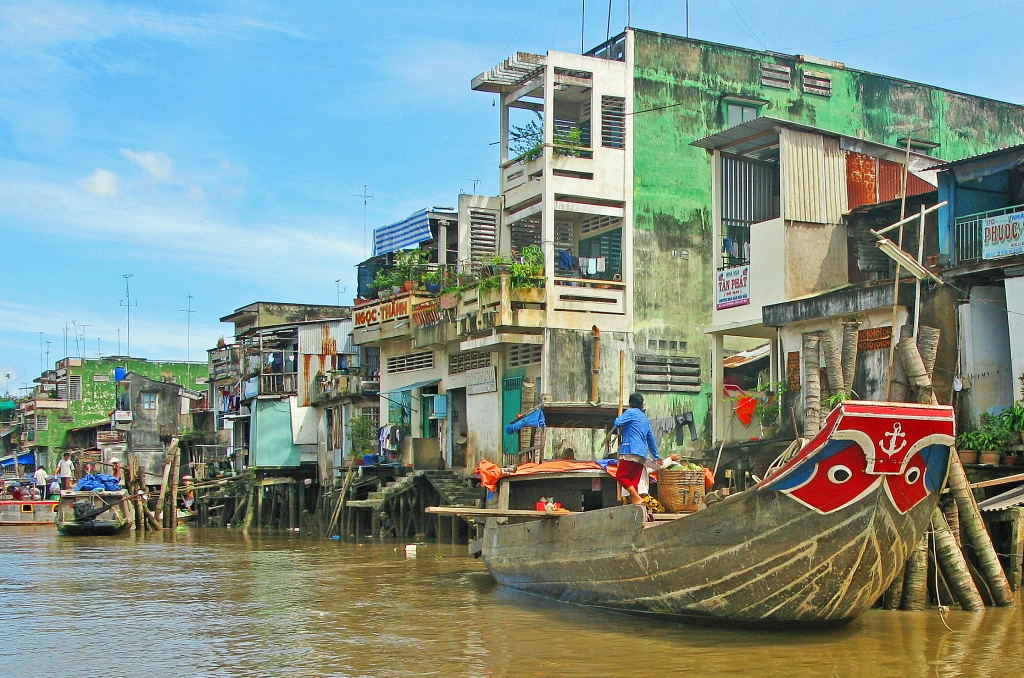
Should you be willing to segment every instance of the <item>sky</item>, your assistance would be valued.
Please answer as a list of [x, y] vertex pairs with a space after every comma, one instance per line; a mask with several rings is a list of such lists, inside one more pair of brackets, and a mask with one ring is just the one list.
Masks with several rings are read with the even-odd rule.
[[[14, 393], [37, 376], [47, 358], [122, 354], [128, 351], [125, 282], [131, 286], [131, 355], [153, 359], [200, 359], [231, 327], [217, 321], [235, 308], [257, 300], [333, 304], [350, 302], [355, 288], [355, 264], [364, 258], [364, 188], [372, 195], [365, 208], [365, 222], [370, 231], [429, 206], [455, 206], [459, 192], [497, 192], [498, 110], [493, 95], [470, 90], [470, 79], [515, 52], [590, 49], [627, 25], [627, 0], [217, 2], [0, 1], [0, 387]], [[732, 45], [841, 60], [849, 66], [1024, 104], [1019, 29], [1024, 24], [1024, 1], [713, 0], [689, 3], [689, 36]], [[670, 33], [686, 34], [686, 2], [633, 0], [628, 9], [631, 26]]]

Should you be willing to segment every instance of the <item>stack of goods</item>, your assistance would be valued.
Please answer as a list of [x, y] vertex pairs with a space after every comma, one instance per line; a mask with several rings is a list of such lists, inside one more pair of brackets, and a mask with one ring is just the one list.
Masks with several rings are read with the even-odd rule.
[[122, 489], [119, 480], [113, 476], [106, 474], [88, 474], [79, 480], [75, 488], [76, 491], [106, 491], [115, 492]]
[[703, 466], [692, 463], [683, 464], [673, 463], [658, 473], [658, 492], [661, 502], [669, 511], [675, 513], [692, 512], [702, 508], [705, 491]]

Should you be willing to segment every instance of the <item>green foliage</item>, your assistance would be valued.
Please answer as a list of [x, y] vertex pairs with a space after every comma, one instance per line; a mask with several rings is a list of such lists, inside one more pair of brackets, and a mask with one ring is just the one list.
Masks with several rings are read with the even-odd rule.
[[582, 137], [582, 129], [577, 126], [574, 126], [568, 130], [563, 132], [556, 131], [554, 136], [555, 154], [558, 156], [581, 157], [582, 153], [579, 149], [583, 148]]
[[387, 269], [379, 269], [376, 274], [371, 285], [376, 290], [386, 290], [394, 286], [394, 278], [391, 271]]
[[833, 409], [840, 404], [852, 399], [856, 396], [856, 393], [852, 391], [840, 391], [828, 397], [825, 401], [829, 409]]
[[1005, 429], [1012, 434], [1024, 431], [1024, 402], [1016, 401], [1013, 406], [1002, 412], [999, 416]]
[[1012, 435], [1006, 426], [1006, 418], [988, 413], [983, 413], [980, 417], [980, 424], [977, 430], [964, 432], [957, 436], [956, 443], [959, 449], [965, 449], [979, 451], [997, 451], [1008, 447], [1012, 441]]
[[375, 452], [378, 432], [378, 422], [369, 416], [355, 416], [350, 419], [348, 428], [350, 440], [352, 445], [351, 456], [355, 457], [365, 454], [371, 454]]
[[537, 118], [523, 126], [514, 125], [510, 127], [509, 136], [509, 150], [512, 157], [522, 156], [525, 161], [530, 161], [540, 157], [543, 153], [543, 135], [542, 118], [539, 112], [535, 112]]
[[757, 403], [754, 410], [754, 415], [760, 422], [762, 426], [768, 427], [778, 424], [780, 411], [779, 404], [773, 399], [758, 399]]

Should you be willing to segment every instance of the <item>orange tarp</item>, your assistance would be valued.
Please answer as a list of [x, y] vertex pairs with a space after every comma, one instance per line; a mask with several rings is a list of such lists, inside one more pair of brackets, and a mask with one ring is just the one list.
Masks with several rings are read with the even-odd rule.
[[513, 476], [528, 475], [539, 473], [558, 473], [585, 470], [604, 470], [598, 463], [590, 461], [560, 460], [552, 460], [539, 463], [530, 462], [519, 465], [513, 473], [507, 475]]

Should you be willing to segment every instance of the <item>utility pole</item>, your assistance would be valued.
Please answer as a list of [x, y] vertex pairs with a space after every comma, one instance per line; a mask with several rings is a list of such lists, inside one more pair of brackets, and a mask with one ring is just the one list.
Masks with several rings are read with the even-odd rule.
[[364, 208], [363, 231], [363, 248], [364, 252], [363, 257], [364, 261], [367, 257], [367, 210], [368, 200], [373, 199], [373, 195], [368, 194], [368, 188], [366, 184], [364, 184], [364, 188], [362, 194], [353, 194], [353, 197], [358, 197], [362, 199]]
[[120, 332], [120, 328], [117, 328], [117, 335], [118, 353], [119, 357], [121, 354], [121, 347]]
[[337, 291], [337, 305], [341, 307], [341, 296], [344, 291], [347, 290], [347, 287], [341, 288], [340, 283], [341, 279], [337, 279], [335, 280]]
[[133, 274], [123, 274], [121, 277], [125, 279], [126, 291], [126, 299], [121, 301], [120, 305], [126, 308], [127, 320], [126, 354], [130, 357], [130, 312], [132, 307], [138, 305], [137, 301], [132, 304], [130, 293], [129, 281]]
[[49, 361], [50, 347], [51, 341], [47, 340], [45, 341], [46, 347], [46, 355], [45, 364], [48, 370]]
[[68, 356], [68, 325], [66, 322], [63, 330], [64, 334], [64, 357], [67, 358]]
[[586, 4], [586, 0], [582, 0], [581, 28], [581, 54], [585, 53], [585, 24]]
[[606, 30], [606, 43], [610, 38], [610, 26], [612, 14], [612, 10], [613, 0], [609, 0], [608, 7], [608, 12]]
[[689, 39], [689, 0], [686, 0], [685, 5], [685, 36]]
[[80, 357], [84, 358], [88, 358], [87, 349], [86, 336], [85, 329], [92, 324], [83, 324], [81, 327], [81, 342]]
[[190, 362], [190, 326], [191, 314], [195, 313], [195, 311], [191, 309], [191, 302], [194, 297], [191, 295], [187, 295], [187, 309], [179, 309], [179, 312], [185, 312], [187, 315], [187, 349], [186, 362]]
[[39, 336], [40, 352], [40, 375], [44, 371], [43, 352], [43, 331], [38, 332]]

